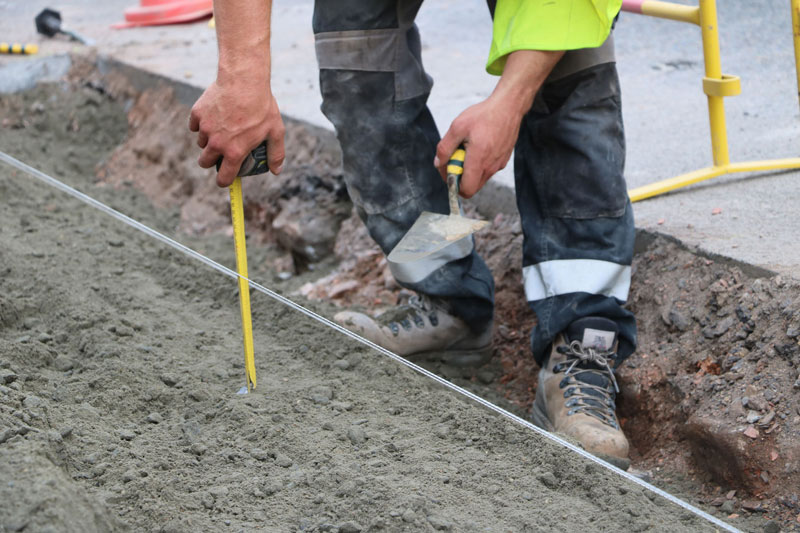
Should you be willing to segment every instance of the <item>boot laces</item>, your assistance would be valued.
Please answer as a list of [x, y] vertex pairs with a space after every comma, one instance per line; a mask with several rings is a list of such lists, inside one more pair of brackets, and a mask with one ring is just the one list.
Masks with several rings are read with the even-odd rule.
[[423, 294], [416, 294], [409, 297], [407, 304], [404, 305], [393, 311], [388, 312], [381, 317], [394, 336], [397, 336], [400, 332], [401, 328], [407, 331], [411, 331], [414, 326], [421, 329], [425, 327], [426, 323], [423, 316], [428, 318], [428, 322], [434, 327], [438, 325], [438, 320], [437, 309], [429, 297]]
[[[567, 356], [567, 360], [554, 366], [554, 370], [558, 372], [566, 365], [565, 376], [560, 385], [562, 389], [566, 387], [564, 395], [567, 400], [566, 405], [569, 409], [568, 416], [581, 412], [593, 417], [610, 426], [619, 429], [615, 413], [614, 392], [619, 393], [618, 385], [609, 361], [615, 355], [614, 351], [599, 351], [593, 348], [584, 347], [581, 342], [576, 340], [567, 345], [558, 346], [556, 350]], [[613, 393], [608, 385], [613, 385]], [[605, 386], [597, 385], [604, 382]]]

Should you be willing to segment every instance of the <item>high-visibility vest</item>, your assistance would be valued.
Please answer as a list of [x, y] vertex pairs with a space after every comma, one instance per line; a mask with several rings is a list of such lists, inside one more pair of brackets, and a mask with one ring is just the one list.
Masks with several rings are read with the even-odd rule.
[[494, 14], [493, 37], [486, 69], [490, 74], [498, 75], [502, 74], [508, 54], [517, 50], [568, 50], [598, 47], [605, 41], [609, 34], [614, 19], [620, 11], [622, 0], [498, 0]]

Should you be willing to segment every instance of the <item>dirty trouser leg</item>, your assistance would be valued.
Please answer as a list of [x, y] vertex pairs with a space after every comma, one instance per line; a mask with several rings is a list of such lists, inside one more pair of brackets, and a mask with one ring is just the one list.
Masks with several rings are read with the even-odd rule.
[[[342, 148], [345, 179], [351, 199], [370, 234], [387, 255], [423, 211], [449, 212], [446, 187], [432, 163], [439, 134], [426, 103], [433, 82], [422, 68], [419, 33], [413, 21], [422, 0], [316, 0], [314, 14], [314, 28], [323, 102], [322, 111], [333, 124]], [[429, 259], [404, 269], [392, 264], [392, 271], [401, 286], [442, 299], [477, 333], [491, 323], [493, 312], [493, 279], [486, 265], [474, 250], [473, 240], [469, 238], [452, 244]]]
[[526, 296], [539, 321], [531, 334], [534, 358], [541, 364], [553, 339], [573, 321], [586, 316], [601, 316], [614, 320], [619, 328], [619, 361], [631, 354], [635, 348], [636, 328], [633, 314], [623, 307], [629, 288], [635, 231], [632, 212], [623, 175], [625, 150], [618, 77], [613, 57], [604, 56], [602, 50], [594, 49], [587, 69], [583, 51], [569, 52], [554, 70], [523, 122], [515, 153], [516, 194], [524, 232], [523, 273]]

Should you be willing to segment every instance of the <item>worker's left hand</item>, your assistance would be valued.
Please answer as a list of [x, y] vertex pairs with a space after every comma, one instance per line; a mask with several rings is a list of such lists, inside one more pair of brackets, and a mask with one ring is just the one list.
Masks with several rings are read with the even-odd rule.
[[505, 167], [513, 151], [524, 113], [493, 95], [485, 100], [466, 109], [454, 120], [446, 134], [438, 144], [434, 164], [445, 178], [447, 162], [460, 144], [465, 144], [466, 156], [460, 186], [460, 195], [468, 199], [476, 194], [494, 174]]

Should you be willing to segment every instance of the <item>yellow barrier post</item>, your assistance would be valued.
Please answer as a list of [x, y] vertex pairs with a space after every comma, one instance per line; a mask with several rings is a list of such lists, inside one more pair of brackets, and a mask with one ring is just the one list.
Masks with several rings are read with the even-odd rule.
[[798, 85], [798, 96], [800, 101], [800, 0], [790, 0], [791, 4], [794, 47], [796, 72]]
[[[694, 171], [671, 178], [629, 190], [629, 196], [632, 202], [652, 197], [705, 180], [729, 173], [800, 168], [800, 158], [793, 158], [735, 163], [730, 163], [724, 105], [724, 97], [740, 95], [741, 87], [739, 77], [722, 74], [720, 55], [716, 0], [700, 0], [697, 7], [680, 5], [658, 0], [623, 0], [623, 10], [655, 17], [696, 24], [701, 27], [705, 73], [702, 84], [704, 93], [707, 94], [713, 166]], [[800, 97], [800, 0], [791, 0], [796, 69], [798, 80], [798, 93]]]

